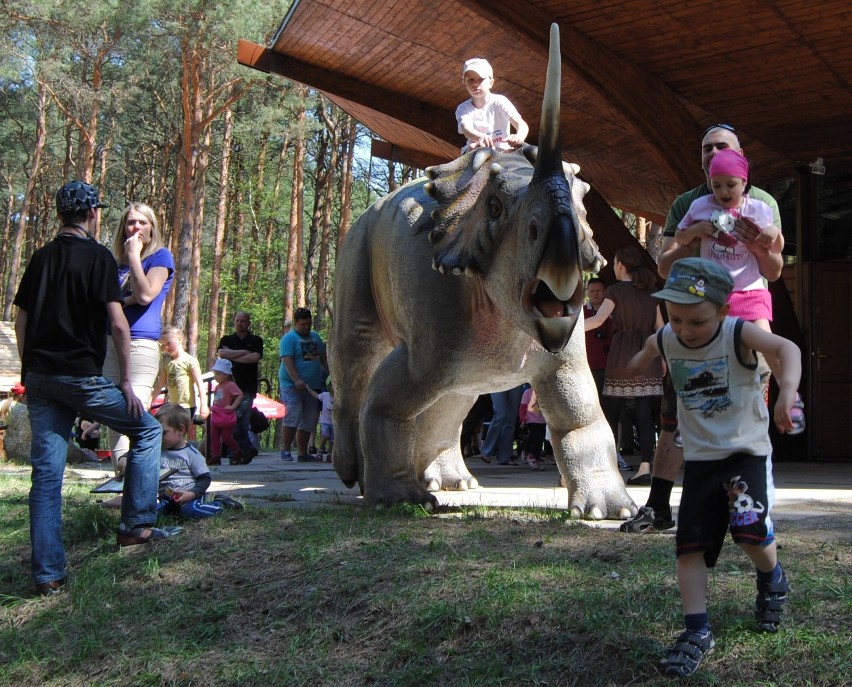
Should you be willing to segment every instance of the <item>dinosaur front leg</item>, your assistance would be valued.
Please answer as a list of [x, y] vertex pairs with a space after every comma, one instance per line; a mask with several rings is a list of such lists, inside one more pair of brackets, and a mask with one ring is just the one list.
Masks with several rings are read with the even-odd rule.
[[615, 460], [615, 444], [612, 432], [600, 408], [593, 379], [586, 365], [575, 362], [563, 366], [554, 374], [538, 377], [533, 384], [551, 431], [553, 449], [564, 483], [568, 486], [569, 507], [574, 515], [593, 519], [623, 519], [635, 513], [637, 508], [627, 492]]
[[475, 397], [455, 394], [446, 394], [419, 415], [417, 420], [418, 432], [416, 451], [416, 461], [423, 486], [430, 491], [448, 490], [462, 491], [478, 487], [478, 482], [468, 470], [461, 453], [460, 442], [461, 425], [475, 401]]
[[433, 507], [438, 501], [420, 483], [416, 461], [416, 450], [418, 426], [417, 416], [435, 400], [434, 391], [413, 379], [409, 370], [408, 346], [400, 344], [377, 367], [369, 385], [360, 421], [361, 444], [364, 456], [364, 499], [366, 505], [391, 505], [398, 502], [408, 502]]

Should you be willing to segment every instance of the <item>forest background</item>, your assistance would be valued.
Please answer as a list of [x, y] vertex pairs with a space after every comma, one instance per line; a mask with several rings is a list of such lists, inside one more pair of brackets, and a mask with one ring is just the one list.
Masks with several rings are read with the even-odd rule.
[[297, 306], [313, 308], [317, 330], [326, 331], [331, 313], [331, 278], [337, 249], [352, 221], [370, 202], [414, 176], [415, 170], [355, 154], [359, 148], [369, 151], [369, 132], [315, 91], [277, 77], [267, 76], [236, 64], [236, 48], [239, 37], [265, 44], [288, 10], [288, 0], [237, 0], [227, 3], [204, 0], [65, 0], [3, 2], [1, 21], [4, 49], [0, 64], [0, 201], [3, 223], [0, 227], [0, 305], [3, 320], [14, 319], [12, 301], [29, 256], [56, 234], [55, 191], [74, 177], [95, 184], [109, 207], [101, 212], [96, 239], [109, 247], [122, 210], [131, 201], [148, 203], [156, 212], [166, 242], [176, 258], [175, 277], [163, 318], [186, 332], [187, 350], [209, 364], [222, 334], [233, 331], [233, 314], [243, 308], [252, 315], [253, 331], [265, 339], [264, 377], [277, 380], [277, 345]]
[[251, 314], [254, 332], [266, 342], [261, 375], [276, 381], [278, 338], [288, 330], [294, 308], [307, 305], [315, 314], [315, 327], [326, 337], [333, 309], [331, 293], [336, 252], [354, 218], [375, 199], [415, 177], [417, 170], [368, 157], [370, 132], [314, 90], [237, 65], [236, 46], [241, 37], [266, 45], [288, 10], [289, 0], [48, 0], [2, 0], [0, 19], [4, 49], [0, 61], [0, 246], [0, 306], [3, 321], [14, 319], [13, 296], [30, 255], [56, 234], [55, 191], [74, 177], [95, 184], [109, 207], [101, 212], [95, 239], [110, 247], [122, 211], [130, 201], [147, 203], [156, 211], [164, 237], [176, 260], [176, 273], [162, 319], [185, 332], [187, 350], [209, 365], [222, 335], [233, 330], [233, 313], [245, 309]]

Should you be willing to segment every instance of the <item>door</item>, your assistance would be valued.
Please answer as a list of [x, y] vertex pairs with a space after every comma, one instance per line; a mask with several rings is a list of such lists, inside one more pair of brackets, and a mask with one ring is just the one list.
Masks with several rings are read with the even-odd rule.
[[811, 366], [811, 378], [813, 382], [812, 410], [806, 409], [806, 417], [812, 428], [813, 454], [814, 459], [852, 459], [852, 263], [812, 263], [814, 274], [813, 303], [810, 311], [814, 313]]

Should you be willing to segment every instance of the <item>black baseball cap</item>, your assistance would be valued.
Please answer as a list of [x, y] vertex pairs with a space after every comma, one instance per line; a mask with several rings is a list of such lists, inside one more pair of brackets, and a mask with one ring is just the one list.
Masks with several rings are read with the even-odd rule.
[[93, 186], [82, 181], [74, 180], [63, 185], [57, 192], [56, 196], [57, 212], [63, 214], [82, 212], [92, 208], [103, 208], [108, 206], [100, 202], [98, 190]]

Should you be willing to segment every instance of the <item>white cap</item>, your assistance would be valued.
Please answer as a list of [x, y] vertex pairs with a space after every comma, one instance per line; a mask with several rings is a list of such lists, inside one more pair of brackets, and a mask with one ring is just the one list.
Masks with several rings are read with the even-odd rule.
[[228, 375], [232, 375], [232, 364], [230, 360], [225, 359], [221, 358], [217, 358], [213, 365], [211, 369]]
[[483, 58], [473, 58], [466, 61], [463, 66], [463, 71], [462, 75], [463, 79], [468, 71], [472, 71], [479, 75], [482, 79], [489, 78], [493, 78], [493, 71], [491, 66], [488, 61]]

